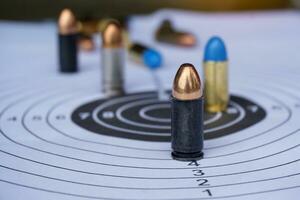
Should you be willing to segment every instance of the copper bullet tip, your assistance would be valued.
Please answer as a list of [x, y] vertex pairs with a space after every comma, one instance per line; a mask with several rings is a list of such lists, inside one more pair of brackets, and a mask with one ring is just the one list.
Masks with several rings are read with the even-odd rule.
[[181, 65], [176, 74], [173, 83], [172, 96], [177, 99], [182, 100], [193, 100], [202, 97], [202, 86], [199, 75], [198, 75], [197, 71], [193, 65], [188, 63], [186, 63]]
[[95, 47], [94, 42], [92, 37], [88, 35], [80, 35], [78, 43], [79, 43], [79, 46], [81, 50], [86, 51], [93, 51]]
[[75, 17], [75, 16], [70, 9], [64, 9], [61, 13], [59, 17], [58, 24], [59, 32], [60, 34], [65, 35], [73, 34], [78, 32], [77, 21]]
[[186, 33], [187, 34], [182, 34], [178, 39], [179, 43], [184, 46], [194, 46], [196, 43], [196, 39], [194, 35]]
[[119, 48], [123, 47], [123, 37], [122, 30], [121, 26], [119, 22], [115, 20], [109, 20], [106, 24], [102, 32], [102, 46], [105, 48]]

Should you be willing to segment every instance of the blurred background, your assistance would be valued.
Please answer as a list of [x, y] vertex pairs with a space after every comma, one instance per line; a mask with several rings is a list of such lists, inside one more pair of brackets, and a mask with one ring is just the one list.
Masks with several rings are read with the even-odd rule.
[[147, 1], [139, 0], [29, 0], [2, 0], [0, 8], [0, 19], [13, 20], [35, 20], [53, 18], [57, 18], [57, 17], [62, 9], [67, 7], [73, 10], [79, 19], [97, 19], [105, 17], [112, 17], [121, 19], [130, 14], [139, 14], [150, 13], [156, 10], [164, 8], [187, 9], [187, 10], [206, 11], [214, 12], [223, 11], [234, 11], [263, 10], [299, 8], [300, 6], [300, 0], [145, 0]]

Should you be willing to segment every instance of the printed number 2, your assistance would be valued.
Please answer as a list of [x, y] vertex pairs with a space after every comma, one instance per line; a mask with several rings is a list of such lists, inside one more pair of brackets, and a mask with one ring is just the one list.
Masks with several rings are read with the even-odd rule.
[[207, 186], [210, 184], [207, 184], [208, 180], [206, 179], [197, 179], [198, 185], [199, 186]]

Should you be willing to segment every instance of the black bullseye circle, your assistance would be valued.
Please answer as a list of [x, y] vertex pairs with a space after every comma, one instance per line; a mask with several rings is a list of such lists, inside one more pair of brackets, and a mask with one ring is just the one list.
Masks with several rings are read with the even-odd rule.
[[[83, 128], [95, 133], [110, 136], [131, 139], [146, 141], [170, 141], [170, 105], [169, 101], [159, 101], [155, 92], [147, 92], [143, 93], [137, 93], [106, 99], [101, 99], [90, 102], [80, 106], [72, 114], [72, 121]], [[265, 110], [259, 105], [243, 97], [231, 96], [228, 108], [225, 112], [213, 113], [205, 113], [204, 130], [204, 139], [212, 139], [235, 133], [251, 126], [263, 120], [266, 116]]]

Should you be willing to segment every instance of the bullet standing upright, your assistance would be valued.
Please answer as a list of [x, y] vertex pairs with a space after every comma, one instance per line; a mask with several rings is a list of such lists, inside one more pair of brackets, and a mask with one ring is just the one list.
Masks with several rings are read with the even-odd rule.
[[196, 70], [192, 64], [186, 63], [181, 65], [177, 72], [174, 80], [173, 85], [171, 100], [171, 139], [173, 152], [172, 153], [172, 157], [177, 160], [185, 161], [189, 161], [201, 159], [203, 156], [202, 148], [203, 150], [203, 118], [204, 120], [203, 107], [202, 86], [200, 78]]
[[228, 83], [228, 71], [227, 52], [224, 43], [221, 38], [217, 37], [212, 37], [208, 42], [205, 47], [204, 60], [203, 67], [204, 65], [205, 81], [205, 89], [204, 93], [205, 99], [205, 110], [212, 113], [217, 112], [225, 111], [228, 105], [229, 100]]
[[124, 63], [125, 51], [123, 41], [122, 30], [121, 26], [118, 22], [114, 20], [109, 20], [106, 24], [102, 32], [102, 51], [101, 49], [102, 57], [101, 56], [102, 64], [102, 89], [104, 93], [110, 96], [120, 95], [124, 93], [123, 84], [124, 84], [123, 77], [124, 66], [125, 62]]
[[95, 46], [92, 35], [89, 35], [81, 33], [82, 34], [79, 34], [78, 44], [79, 48], [83, 51], [89, 52], [94, 50], [95, 48]]
[[59, 59], [60, 71], [63, 72], [77, 72], [78, 68], [77, 53], [77, 41], [78, 33], [77, 22], [75, 17], [73, 13], [68, 9], [64, 9], [61, 13], [59, 18], [58, 25], [59, 32], [58, 36], [59, 48]]

